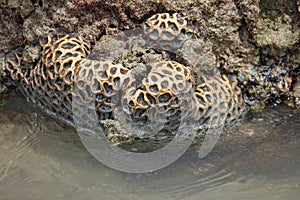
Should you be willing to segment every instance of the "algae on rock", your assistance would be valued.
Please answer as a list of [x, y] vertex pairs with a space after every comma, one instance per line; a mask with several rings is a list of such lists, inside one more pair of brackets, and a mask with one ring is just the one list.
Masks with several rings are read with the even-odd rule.
[[[80, 35], [92, 45], [101, 40], [102, 36], [113, 35], [120, 32], [138, 27], [149, 17], [154, 14], [166, 12], [171, 13], [177, 12], [188, 17], [194, 25], [197, 38], [203, 41], [206, 49], [210, 49], [216, 59], [216, 67], [223, 73], [235, 75], [246, 92], [250, 88], [246, 85], [253, 80], [254, 72], [266, 67], [271, 63], [286, 62], [282, 67], [290, 74], [294, 74], [288, 78], [292, 78], [291, 87], [298, 82], [295, 77], [298, 76], [299, 60], [300, 0], [294, 0], [289, 1], [283, 0], [196, 0], [192, 1], [172, 0], [112, 0], [108, 1], [98, 0], [37, 0], [33, 1], [27, 0], [11, 0], [0, 3], [0, 52], [1, 64], [0, 72], [2, 80], [6, 79], [3, 70], [5, 54], [19, 47], [25, 48], [25, 59], [29, 67], [35, 63], [39, 55], [37, 47], [40, 41], [49, 34], [75, 34]], [[255, 82], [257, 86], [264, 89], [264, 94], [272, 91], [272, 87], [266, 87], [259, 82]], [[0, 91], [4, 89], [0, 84]]]

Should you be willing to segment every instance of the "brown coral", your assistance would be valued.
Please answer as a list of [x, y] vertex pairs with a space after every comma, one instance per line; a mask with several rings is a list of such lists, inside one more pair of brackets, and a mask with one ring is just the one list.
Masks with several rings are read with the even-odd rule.
[[[128, 69], [119, 64], [115, 64], [110, 61], [100, 62], [102, 61], [94, 61], [86, 59], [81, 63], [81, 69], [75, 79], [76, 89], [73, 94], [77, 105], [84, 105], [84, 103], [95, 103], [95, 110], [100, 120], [109, 119], [113, 118], [113, 110], [116, 104], [119, 100], [118, 92], [126, 89], [133, 82], [132, 77], [130, 77], [128, 73]], [[86, 114], [85, 108], [79, 111], [82, 115]], [[89, 98], [90, 102], [86, 100]], [[79, 108], [73, 108], [76, 110]]]
[[15, 81], [19, 81], [22, 80], [23, 77], [25, 72], [26, 71], [22, 70], [23, 66], [22, 59], [22, 54], [21, 52], [17, 50], [18, 51], [14, 52], [12, 53], [14, 54], [6, 56], [8, 57], [7, 62], [6, 69], [5, 67], [6, 72], [11, 79]]
[[64, 119], [71, 120], [72, 108], [71, 104], [72, 100], [72, 92], [74, 76], [79, 69], [80, 63], [87, 55], [89, 52], [89, 45], [83, 41], [81, 37], [72, 37], [68, 35], [61, 37], [51, 37], [49, 36], [46, 43], [41, 43], [42, 50], [41, 51], [41, 58], [35, 67], [31, 70], [27, 69], [20, 72], [21, 67], [20, 64], [20, 57], [16, 55], [17, 62], [10, 59], [7, 62], [6, 70], [9, 72], [12, 79], [19, 81], [27, 97], [41, 106], [49, 112]]
[[144, 25], [144, 32], [147, 39], [150, 47], [166, 50], [172, 51], [176, 50], [181, 47], [183, 41], [189, 37], [193, 34], [193, 30], [189, 26], [188, 22], [186, 18], [181, 16], [177, 13], [172, 14], [166, 13], [159, 13], [161, 14], [156, 14], [151, 17], [147, 19]]
[[221, 77], [215, 77], [208, 79], [202, 76], [202, 83], [198, 84], [196, 87], [193, 99], [196, 103], [196, 112], [192, 113], [194, 114], [193, 118], [196, 122], [198, 126], [209, 126], [207, 127], [221, 126], [239, 117], [240, 114], [244, 111], [245, 105], [243, 100], [241, 91], [239, 87], [237, 87], [237, 82], [230, 82], [228, 78], [224, 75]]
[[166, 125], [169, 129], [178, 126], [175, 122], [179, 121], [183, 112], [189, 112], [185, 106], [191, 103], [189, 95], [183, 96], [189, 93], [193, 90], [194, 80], [191, 71], [186, 67], [174, 61], [162, 61], [154, 64], [151, 69], [148, 75], [144, 77], [140, 85], [138, 84], [134, 87], [128, 89], [123, 96], [122, 102], [125, 113], [131, 116], [131, 119], [138, 124], [144, 125], [149, 122], [159, 125]]

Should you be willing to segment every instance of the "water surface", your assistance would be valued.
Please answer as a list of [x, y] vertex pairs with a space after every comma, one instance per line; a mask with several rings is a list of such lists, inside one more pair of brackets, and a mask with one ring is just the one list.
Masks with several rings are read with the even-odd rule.
[[38, 108], [27, 102], [20, 94], [13, 94], [0, 108], [0, 200], [71, 199], [75, 200], [88, 199], [112, 200], [141, 199], [157, 200], [162, 199], [185, 199], [189, 200], [210, 199], [251, 199], [262, 200], [275, 199], [298, 200], [300, 195], [300, 111], [283, 106], [269, 108], [261, 113], [249, 114], [239, 127], [231, 130], [225, 130], [212, 152], [204, 159], [198, 159], [196, 151], [200, 148], [198, 142], [194, 144], [182, 157], [170, 166], [155, 172], [144, 174], [129, 174], [116, 171], [103, 165], [90, 155], [81, 143], [75, 130], [49, 117]]

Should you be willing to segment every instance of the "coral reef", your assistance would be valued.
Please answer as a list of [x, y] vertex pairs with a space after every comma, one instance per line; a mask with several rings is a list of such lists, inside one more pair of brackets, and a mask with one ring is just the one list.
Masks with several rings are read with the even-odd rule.
[[89, 52], [89, 45], [83, 41], [81, 37], [70, 37], [70, 35], [59, 37], [51, 37], [49, 36], [46, 43], [41, 43], [42, 50], [41, 51], [41, 57], [39, 61], [32, 69], [24, 67], [22, 58], [16, 53], [8, 58], [6, 70], [9, 76], [12, 80], [17, 81], [17, 84], [22, 88], [25, 95], [28, 98], [39, 105], [49, 113], [67, 122], [72, 120], [72, 96], [74, 77], [80, 68], [79, 67], [81, 61], [86, 57]]
[[[5, 64], [5, 54], [14, 50], [18, 47], [23, 47], [23, 71], [35, 66], [40, 58], [40, 50], [38, 42], [49, 35], [70, 34], [79, 34], [92, 47], [106, 36], [113, 35], [122, 31], [141, 26], [143, 22], [154, 23], [148, 18], [157, 13], [169, 13], [156, 15], [161, 17], [165, 15], [168, 19], [175, 14], [177, 18], [188, 19], [187, 23], [193, 25], [193, 35], [202, 40], [205, 49], [210, 49], [215, 58], [216, 66], [222, 73], [229, 74], [236, 77], [242, 90], [247, 96], [252, 108], [259, 110], [264, 107], [267, 102], [277, 102], [287, 99], [289, 105], [298, 106], [299, 64], [299, 28], [300, 22], [299, 1], [269, 0], [214, 0], [176, 1], [166, 0], [162, 1], [146, 0], [114, 0], [110, 1], [94, 0], [68, 0], [64, 1], [22, 0], [1, 1], [0, 6], [0, 91], [4, 91], [11, 84], [3, 72]], [[285, 83], [281, 87], [279, 83]]]
[[165, 50], [174, 51], [177, 49], [181, 48], [183, 41], [193, 34], [193, 29], [189, 28], [188, 21], [185, 17], [181, 17], [177, 12], [171, 15], [168, 13], [163, 13], [161, 14], [156, 14], [146, 20], [144, 27], [145, 36], [148, 38], [148, 44], [147, 46], [155, 48], [159, 48]]
[[194, 78], [191, 73], [190, 69], [174, 61], [160, 61], [152, 65], [149, 73], [140, 82], [136, 81], [135, 86], [130, 88], [125, 92], [122, 100], [122, 104], [125, 112], [129, 115], [132, 121], [140, 125], [144, 125], [150, 121], [157, 127], [164, 126], [172, 130], [178, 128], [181, 119], [189, 113], [193, 112], [192, 106], [191, 93], [193, 89], [194, 82]]
[[[243, 110], [243, 103], [240, 89], [237, 86], [237, 82], [229, 80], [225, 75], [221, 78], [219, 74], [207, 78], [199, 74], [195, 67], [187, 66], [172, 60], [170, 56], [154, 62], [150, 59], [147, 63], [139, 63], [142, 65], [127, 65], [126, 61], [121, 64], [110, 61], [91, 60], [88, 56], [91, 47], [79, 36], [61, 35], [53, 36], [49, 35], [46, 41], [41, 43], [40, 59], [35, 66], [31, 68], [26, 66], [22, 53], [18, 51], [12, 54], [8, 54], [6, 69], [8, 76], [22, 88], [26, 97], [40, 106], [50, 114], [74, 126], [78, 123], [93, 130], [95, 124], [100, 124], [104, 127], [113, 120], [119, 125], [114, 125], [117, 133], [114, 137], [110, 132], [105, 132], [112, 141], [122, 141], [134, 136], [127, 133], [134, 133], [139, 131], [128, 132], [121, 134], [124, 130], [116, 127], [136, 125], [140, 131], [145, 125], [147, 130], [153, 130], [146, 126], [150, 123], [160, 133], [171, 134], [178, 129], [183, 121], [185, 126], [190, 126], [202, 130], [202, 126], [221, 126], [239, 117]], [[116, 104], [121, 105], [124, 118], [120, 121], [121, 112], [115, 114]], [[145, 37], [150, 37], [145, 29]]]
[[115, 64], [111, 61], [100, 62], [87, 59], [82, 61], [80, 69], [75, 79], [76, 89], [75, 101], [80, 102], [84, 102], [84, 98], [91, 97], [91, 102], [95, 101], [95, 107], [99, 120], [109, 119], [113, 119], [113, 109], [115, 108], [117, 99], [122, 97], [118, 96], [118, 91], [123, 91], [131, 86], [134, 78], [129, 75], [129, 70], [121, 65], [119, 64]]
[[207, 126], [211, 127], [225, 124], [229, 124], [233, 120], [238, 118], [245, 110], [245, 105], [241, 90], [237, 85], [237, 82], [233, 82], [228, 79], [224, 74], [222, 77], [214, 77], [209, 79], [202, 77], [203, 80], [202, 83], [197, 85], [195, 90], [194, 97], [196, 104], [196, 110], [194, 119], [197, 121], [199, 126]]

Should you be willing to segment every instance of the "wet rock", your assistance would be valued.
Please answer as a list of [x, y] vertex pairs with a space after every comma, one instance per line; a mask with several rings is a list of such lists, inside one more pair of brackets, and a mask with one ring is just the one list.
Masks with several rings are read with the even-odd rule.
[[[3, 54], [0, 54], [0, 94], [2, 93], [7, 89], [4, 85], [4, 81], [2, 77], [5, 77], [4, 68], [5, 68], [4, 63], [5, 58]], [[0, 97], [1, 99], [1, 95]]]
[[20, 13], [23, 18], [25, 18], [29, 15], [34, 11], [34, 7], [31, 1], [29, 0], [9, 0], [7, 1], [7, 5], [9, 8], [16, 9], [17, 9], [19, 13]]
[[293, 46], [294, 45], [298, 42], [299, 38], [300, 30], [298, 29], [294, 29], [292, 25], [292, 20], [290, 16], [289, 15], [286, 15], [272, 19], [268, 18], [261, 19], [261, 27], [259, 27], [255, 30], [254, 35], [254, 40], [257, 46], [263, 48], [268, 46], [271, 47], [270, 52], [270, 53], [274, 55], [278, 55], [280, 53], [280, 49], [286, 49]]
[[[283, 67], [291, 74], [297, 74], [296, 70], [299, 65], [298, 57], [300, 24], [299, 0], [288, 1], [282, 0], [197, 0], [193, 1], [171, 0], [160, 1], [148, 0], [113, 0], [109, 1], [95, 0], [69, 0], [65, 1], [23, 0], [8, 0], [0, 4], [0, 54], [5, 54], [21, 46], [25, 49], [24, 54], [24, 60], [29, 66], [36, 62], [38, 55], [37, 48], [39, 41], [45, 39], [47, 35], [66, 34], [80, 35], [93, 46], [98, 41], [104, 36], [113, 35], [120, 32], [140, 26], [148, 18], [156, 13], [173, 13], [177, 12], [189, 18], [194, 27], [196, 35], [200, 40], [204, 41], [204, 48], [209, 49], [213, 54], [215, 65], [221, 72], [235, 75], [247, 91], [247, 84], [252, 81], [253, 73], [261, 68], [269, 67], [268, 63], [277, 62], [281, 60], [289, 61]], [[263, 94], [267, 94], [273, 87], [266, 87], [259, 82], [254, 83], [264, 89]]]

